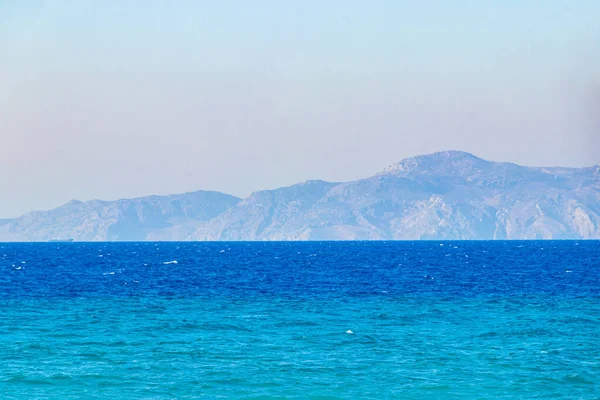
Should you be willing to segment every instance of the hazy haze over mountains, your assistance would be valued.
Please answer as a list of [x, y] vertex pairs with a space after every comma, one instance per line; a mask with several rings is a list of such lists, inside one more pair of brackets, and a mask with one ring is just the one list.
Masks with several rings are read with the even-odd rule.
[[185, 193], [204, 187], [245, 198], [255, 191], [315, 179], [344, 183], [369, 176], [387, 164], [407, 157], [449, 149], [462, 149], [491, 160], [509, 161], [525, 165], [557, 165], [581, 167], [600, 163], [600, 1], [418, 1], [400, 0], [258, 1], [37, 1], [0, 1], [0, 218], [15, 218], [27, 212], [57, 207], [74, 198], [79, 200], [133, 198], [154, 194]]
[[398, 239], [533, 239], [600, 238], [600, 167], [576, 168], [537, 168], [484, 160], [461, 151], [448, 151], [408, 158], [389, 166], [373, 176], [350, 182], [336, 183], [320, 181], [310, 181], [283, 188], [256, 192], [244, 199], [217, 192], [200, 191], [178, 195], [146, 197], [113, 201], [70, 202], [54, 210], [33, 212], [12, 220], [0, 220], [0, 241], [40, 241], [72, 238], [78, 241], [151, 240], [365, 240]]

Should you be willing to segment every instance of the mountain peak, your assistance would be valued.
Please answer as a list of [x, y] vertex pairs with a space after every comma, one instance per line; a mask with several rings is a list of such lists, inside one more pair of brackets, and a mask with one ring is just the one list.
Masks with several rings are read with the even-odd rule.
[[77, 206], [83, 204], [83, 202], [79, 200], [75, 199], [73, 199], [64, 204], [63, 205], [62, 207]]
[[485, 163], [486, 161], [467, 152], [455, 150], [448, 150], [406, 158], [383, 169], [379, 174], [396, 173], [406, 173], [418, 170], [437, 170], [441, 168], [458, 168], [462, 169], [471, 167], [475, 164], [480, 163]]

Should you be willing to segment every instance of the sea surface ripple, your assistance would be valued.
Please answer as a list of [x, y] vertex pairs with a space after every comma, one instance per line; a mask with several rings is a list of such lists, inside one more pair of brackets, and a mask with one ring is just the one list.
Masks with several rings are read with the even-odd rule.
[[600, 398], [600, 242], [594, 241], [458, 242], [142, 243], [0, 243], [0, 399], [182, 399], [187, 398], [290, 399], [461, 399]]

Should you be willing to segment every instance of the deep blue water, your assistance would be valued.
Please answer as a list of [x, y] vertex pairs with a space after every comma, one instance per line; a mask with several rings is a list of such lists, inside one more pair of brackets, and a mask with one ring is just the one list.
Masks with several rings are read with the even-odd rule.
[[141, 398], [150, 399], [195, 398], [361, 398], [483, 398], [600, 398], [600, 241], [530, 241], [526, 242], [324, 242], [290, 243], [86, 243], [0, 244], [0, 399]]

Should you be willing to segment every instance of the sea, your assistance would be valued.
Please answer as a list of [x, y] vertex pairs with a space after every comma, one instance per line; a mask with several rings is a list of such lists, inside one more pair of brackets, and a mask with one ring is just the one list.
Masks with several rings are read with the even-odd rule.
[[523, 399], [600, 399], [600, 241], [384, 241], [378, 242], [38, 243], [0, 244], [0, 399]]

